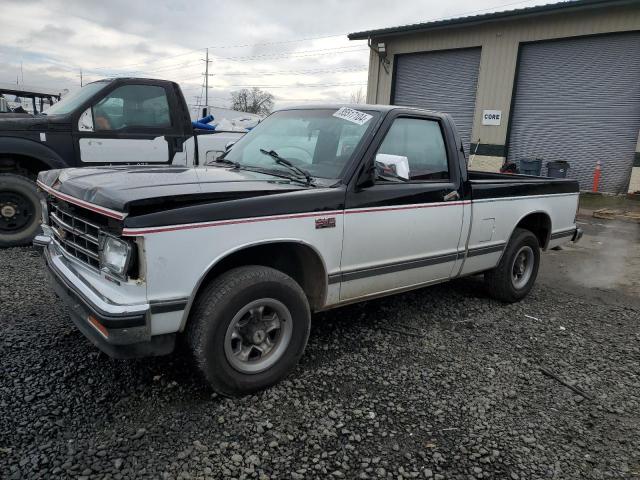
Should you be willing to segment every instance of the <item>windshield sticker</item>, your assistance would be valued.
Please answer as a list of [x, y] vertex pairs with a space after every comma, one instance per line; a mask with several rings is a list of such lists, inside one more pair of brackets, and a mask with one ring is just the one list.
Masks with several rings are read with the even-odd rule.
[[372, 117], [372, 115], [350, 108], [346, 107], [342, 107], [332, 115], [333, 116], [359, 125], [363, 125], [369, 121]]

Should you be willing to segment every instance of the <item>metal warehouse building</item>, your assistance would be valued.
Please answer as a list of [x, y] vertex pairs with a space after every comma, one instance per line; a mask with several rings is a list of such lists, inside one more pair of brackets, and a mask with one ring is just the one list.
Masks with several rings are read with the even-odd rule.
[[596, 161], [600, 160], [602, 167], [600, 191], [612, 193], [640, 191], [640, 0], [580, 0], [495, 13], [354, 33], [349, 35], [350, 40], [368, 39], [371, 47], [367, 102], [416, 106], [450, 113], [458, 126], [466, 149], [473, 157], [472, 169], [497, 171], [505, 159], [516, 161], [539, 158], [543, 160], [542, 174], [546, 173], [546, 162], [564, 160], [570, 163], [570, 176], [580, 180], [582, 190], [591, 190]]

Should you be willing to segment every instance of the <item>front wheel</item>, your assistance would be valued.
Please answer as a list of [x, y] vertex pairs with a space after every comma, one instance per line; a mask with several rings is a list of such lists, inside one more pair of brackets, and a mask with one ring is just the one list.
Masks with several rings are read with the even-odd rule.
[[29, 244], [39, 230], [42, 210], [39, 193], [34, 182], [24, 176], [13, 174], [0, 174], [0, 247], [4, 248]]
[[226, 396], [236, 396], [251, 393], [273, 385], [291, 372], [304, 352], [310, 329], [310, 311], [307, 299], [301, 287], [291, 278], [278, 270], [261, 266], [245, 266], [228, 271], [208, 284], [199, 295], [189, 322], [187, 337], [199, 367], [214, 390]]
[[540, 247], [537, 237], [529, 230], [516, 228], [497, 267], [485, 273], [484, 278], [490, 295], [497, 299], [508, 303], [512, 303], [520, 300], [526, 296], [532, 288], [537, 276], [540, 262]]

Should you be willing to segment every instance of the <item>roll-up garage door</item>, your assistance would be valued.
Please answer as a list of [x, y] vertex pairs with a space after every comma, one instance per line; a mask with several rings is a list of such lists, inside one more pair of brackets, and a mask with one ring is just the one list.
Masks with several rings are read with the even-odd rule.
[[481, 48], [468, 48], [470, 49], [449, 50], [412, 54], [398, 55], [395, 74], [395, 84], [392, 102], [397, 105], [419, 107], [451, 114], [459, 131], [467, 153], [471, 139], [481, 52]]
[[542, 158], [544, 165], [541, 173], [546, 174], [547, 161], [564, 160], [570, 163], [569, 177], [578, 179], [583, 190], [591, 190], [594, 169], [597, 161], [601, 160], [602, 172], [599, 190], [612, 193], [627, 193], [640, 126], [640, 32], [557, 40], [523, 45], [520, 50], [517, 80], [509, 140], [509, 159], [517, 162], [524, 158]]

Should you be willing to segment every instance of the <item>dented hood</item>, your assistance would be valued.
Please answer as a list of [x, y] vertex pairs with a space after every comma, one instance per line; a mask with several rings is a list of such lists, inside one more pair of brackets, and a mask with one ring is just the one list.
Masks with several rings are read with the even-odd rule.
[[99, 206], [126, 213], [137, 207], [143, 208], [147, 211], [153, 210], [153, 206], [165, 208], [199, 202], [231, 200], [312, 188], [300, 183], [263, 173], [219, 167], [196, 168], [140, 166], [138, 167], [88, 167], [46, 171], [39, 174], [39, 182], [62, 193]]

